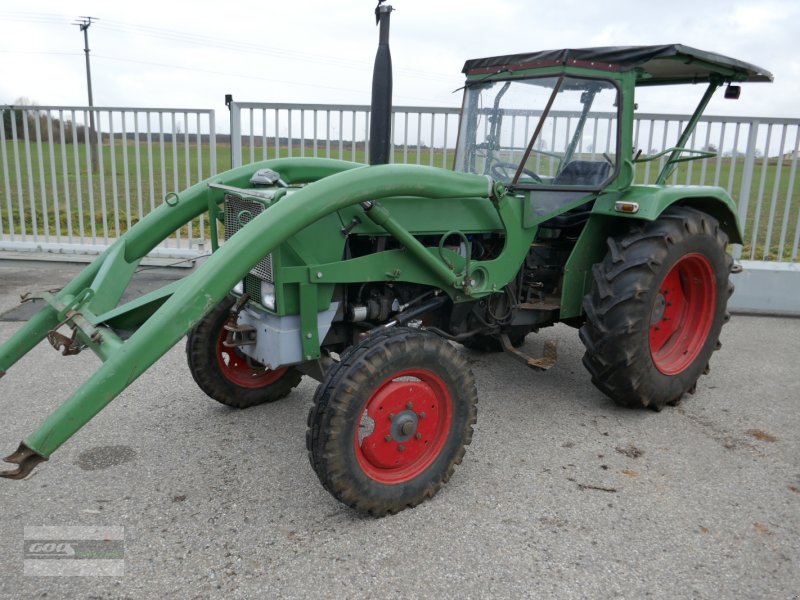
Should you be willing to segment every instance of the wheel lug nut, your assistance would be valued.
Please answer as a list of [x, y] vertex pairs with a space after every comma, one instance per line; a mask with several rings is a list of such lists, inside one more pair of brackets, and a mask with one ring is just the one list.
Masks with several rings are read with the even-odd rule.
[[418, 433], [415, 434], [415, 438], [417, 439], [421, 439], [422, 438], [422, 434], [418, 432]]
[[388, 442], [392, 440], [392, 436], [390, 435], [386, 435], [384, 438], [385, 441]]
[[399, 445], [398, 447], [398, 451], [403, 452], [405, 450], [405, 446], [403, 445]]
[[409, 402], [407, 402], [406, 406], [410, 411], [413, 407], [413, 404], [410, 400]]
[[395, 414], [390, 412], [388, 416], [389, 420], [393, 420], [395, 416]]
[[426, 413], [424, 412], [419, 413], [419, 418], [424, 418], [426, 417]]

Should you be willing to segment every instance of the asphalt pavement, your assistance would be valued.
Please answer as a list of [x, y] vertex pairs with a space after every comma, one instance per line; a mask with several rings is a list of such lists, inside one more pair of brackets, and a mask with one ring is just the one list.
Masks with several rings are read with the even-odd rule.
[[[24, 481], [0, 480], [0, 598], [622, 598], [799, 598], [800, 580], [800, 320], [736, 315], [723, 331], [722, 346], [694, 395], [660, 413], [620, 409], [595, 389], [581, 364], [582, 346], [575, 330], [561, 325], [528, 337], [524, 349], [533, 355], [546, 339], [558, 342], [559, 362], [547, 373], [532, 372], [508, 356], [462, 350], [475, 374], [480, 399], [478, 421], [472, 444], [450, 482], [431, 501], [381, 520], [363, 516], [338, 503], [323, 489], [310, 466], [304, 444], [307, 412], [317, 383], [307, 377], [285, 400], [242, 411], [228, 409], [205, 396], [191, 379], [181, 342]], [[0, 452], [9, 453], [100, 364], [89, 352], [64, 358], [44, 342], [0, 378]], [[119, 526], [124, 528], [124, 576], [49, 577], [25, 575], [25, 526]], [[79, 265], [0, 260], [0, 344], [20, 327], [19, 293], [61, 286], [80, 269]], [[184, 275], [187, 271], [159, 269], [142, 274], [153, 283]]]

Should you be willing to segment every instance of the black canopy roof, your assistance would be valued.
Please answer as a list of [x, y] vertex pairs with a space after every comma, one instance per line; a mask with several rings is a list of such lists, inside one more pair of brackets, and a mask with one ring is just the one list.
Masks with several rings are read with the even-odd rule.
[[469, 74], [501, 72], [560, 65], [588, 67], [612, 71], [624, 71], [639, 68], [644, 70], [639, 83], [652, 85], [675, 83], [690, 83], [708, 81], [712, 75], [722, 76], [725, 80], [772, 82], [773, 75], [766, 70], [751, 64], [721, 55], [677, 44], [670, 45], [602, 47], [552, 50], [467, 60], [462, 71]]

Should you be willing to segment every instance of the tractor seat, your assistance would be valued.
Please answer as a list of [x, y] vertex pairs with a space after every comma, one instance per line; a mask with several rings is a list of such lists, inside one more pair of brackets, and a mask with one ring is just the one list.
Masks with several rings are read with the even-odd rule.
[[552, 185], [577, 186], [598, 186], [608, 178], [611, 165], [605, 161], [596, 161], [576, 160], [567, 164], [564, 168], [552, 181]]

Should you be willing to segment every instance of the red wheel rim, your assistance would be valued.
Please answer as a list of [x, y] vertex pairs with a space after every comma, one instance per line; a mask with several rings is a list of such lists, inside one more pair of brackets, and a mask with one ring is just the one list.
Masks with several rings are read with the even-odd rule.
[[235, 348], [229, 348], [223, 345], [227, 337], [226, 331], [222, 329], [216, 345], [216, 352], [218, 364], [223, 375], [230, 382], [241, 387], [253, 389], [265, 387], [275, 382], [287, 371], [287, 367], [274, 370], [266, 368], [255, 368], [250, 365], [246, 358], [240, 355]]
[[429, 371], [420, 369], [410, 369], [398, 373], [385, 380], [368, 399], [361, 413], [354, 441], [357, 460], [364, 473], [372, 479], [385, 484], [399, 484], [412, 480], [430, 466], [440, 454], [447, 440], [452, 420], [453, 405], [450, 391], [439, 376]]
[[713, 267], [703, 254], [693, 253], [685, 256], [675, 263], [661, 284], [651, 315], [649, 335], [650, 352], [656, 368], [665, 375], [675, 375], [686, 369], [697, 357], [706, 341], [713, 322], [716, 302], [716, 284]]

